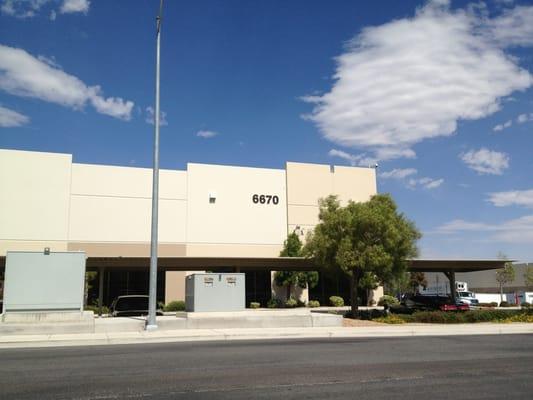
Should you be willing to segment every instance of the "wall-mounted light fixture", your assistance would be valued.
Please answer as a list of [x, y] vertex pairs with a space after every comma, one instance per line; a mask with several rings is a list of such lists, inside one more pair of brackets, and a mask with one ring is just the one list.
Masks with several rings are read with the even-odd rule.
[[209, 195], [209, 202], [210, 204], [214, 204], [216, 203], [216, 199], [217, 197], [215, 192], [210, 192]]
[[49, 247], [45, 247], [44, 250], [44, 255], [50, 255], [50, 249]]

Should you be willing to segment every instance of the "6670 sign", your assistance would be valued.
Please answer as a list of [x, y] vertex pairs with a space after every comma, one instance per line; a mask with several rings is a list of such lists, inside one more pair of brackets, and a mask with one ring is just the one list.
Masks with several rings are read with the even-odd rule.
[[255, 194], [252, 196], [252, 200], [254, 204], [272, 204], [277, 205], [279, 202], [279, 197], [276, 195]]

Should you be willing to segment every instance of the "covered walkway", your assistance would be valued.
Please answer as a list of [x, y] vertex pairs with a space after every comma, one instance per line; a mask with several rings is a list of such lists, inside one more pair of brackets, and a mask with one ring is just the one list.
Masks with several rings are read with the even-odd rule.
[[[315, 270], [320, 271], [321, 267], [314, 264], [312, 260], [301, 257], [188, 257], [159, 257], [158, 262], [158, 268], [161, 272], [168, 271], [217, 271], [231, 272], [293, 270], [296, 271]], [[422, 272], [443, 272], [449, 280], [451, 288], [455, 287], [455, 273], [460, 272], [470, 272], [497, 269], [502, 269], [508, 260], [482, 259], [457, 259], [453, 260], [437, 259], [414, 259], [409, 261], [409, 271]], [[86, 266], [88, 271], [98, 271], [99, 289], [99, 305], [103, 300], [104, 278], [106, 271], [131, 270], [148, 270], [150, 263], [150, 257], [94, 257], [88, 256]], [[5, 268], [5, 256], [1, 256], [0, 261], [0, 273]], [[451, 290], [452, 297], [455, 302], [455, 291]]]

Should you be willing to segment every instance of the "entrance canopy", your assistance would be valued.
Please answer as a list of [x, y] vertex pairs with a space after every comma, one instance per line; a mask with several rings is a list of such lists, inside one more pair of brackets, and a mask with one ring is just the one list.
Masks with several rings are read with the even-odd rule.
[[[260, 269], [271, 270], [321, 270], [311, 260], [300, 257], [159, 257], [158, 262], [159, 270], [177, 271], [210, 270], [220, 268], [237, 268], [243, 271]], [[427, 259], [412, 259], [408, 270], [418, 272], [469, 272], [496, 269], [502, 269], [508, 260], [477, 260], [467, 259], [463, 260]], [[109, 268], [148, 268], [150, 264], [150, 257], [88, 257], [86, 261], [86, 269]], [[5, 267], [5, 256], [0, 256], [0, 268]]]

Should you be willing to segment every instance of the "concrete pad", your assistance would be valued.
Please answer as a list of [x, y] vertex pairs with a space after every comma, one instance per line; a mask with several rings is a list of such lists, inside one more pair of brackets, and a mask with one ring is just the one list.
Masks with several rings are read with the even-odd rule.
[[114, 317], [116, 318], [99, 318], [95, 319], [94, 332], [97, 333], [120, 332], [138, 332], [144, 330], [145, 324], [145, 320], [142, 318]]
[[23, 323], [19, 324], [13, 323], [0, 323], [0, 337], [11, 335], [15, 335], [58, 334], [94, 333], [94, 320], [89, 321], [79, 322], [46, 323], [41, 323], [35, 324]]
[[320, 313], [312, 313], [311, 310], [303, 308], [277, 310], [269, 309], [250, 310], [237, 312], [187, 313], [187, 329], [215, 329], [238, 328], [246, 329], [251, 328], [276, 328], [295, 327], [306, 328], [316, 326], [342, 326], [342, 316], [332, 314]]
[[81, 311], [50, 312], [9, 312], [2, 315], [2, 323], [12, 323], [19, 324], [26, 323], [30, 324], [49, 323], [77, 322], [90, 321], [94, 320], [94, 315], [93, 311], [87, 311], [79, 312]]

